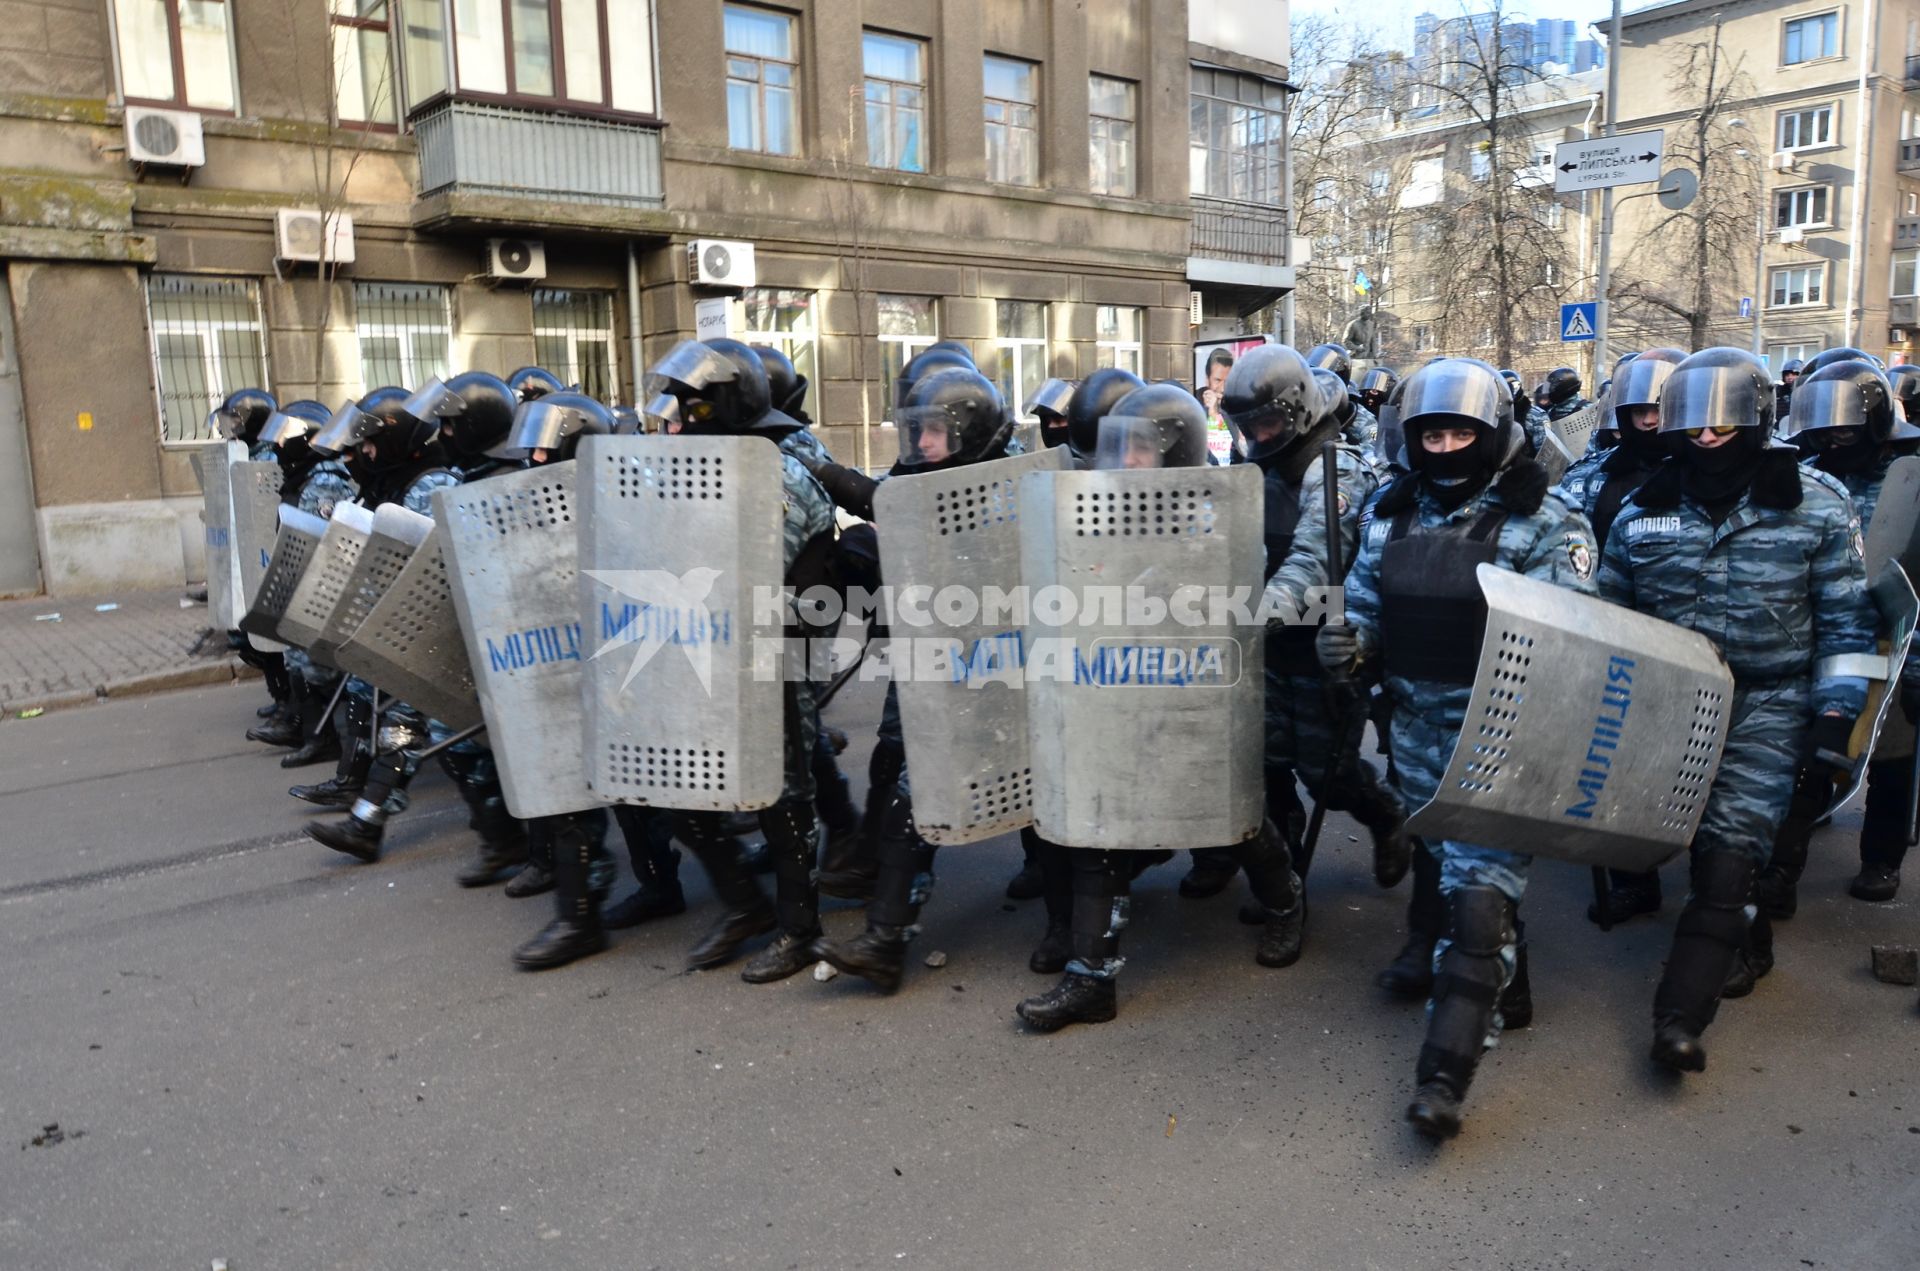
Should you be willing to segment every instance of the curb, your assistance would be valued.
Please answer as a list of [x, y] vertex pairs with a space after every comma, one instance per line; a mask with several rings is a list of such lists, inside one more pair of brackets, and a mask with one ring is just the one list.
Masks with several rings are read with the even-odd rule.
[[241, 662], [238, 658], [229, 657], [132, 676], [83, 689], [69, 690], [37, 697], [25, 697], [0, 704], [0, 718], [17, 717], [20, 712], [31, 710], [51, 711], [173, 690], [227, 683], [260, 678], [260, 671]]

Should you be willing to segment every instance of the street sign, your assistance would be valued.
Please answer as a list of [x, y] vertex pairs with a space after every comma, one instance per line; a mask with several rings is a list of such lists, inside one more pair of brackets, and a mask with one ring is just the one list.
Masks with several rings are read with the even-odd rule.
[[1753, 297], [1744, 296], [1739, 299], [1738, 314], [1739, 318], [1751, 318], [1753, 310]]
[[1682, 168], [1668, 170], [1661, 178], [1657, 190], [1658, 201], [1669, 210], [1681, 210], [1690, 204], [1698, 194], [1698, 178], [1692, 170]]
[[1597, 301], [1584, 303], [1562, 304], [1560, 311], [1561, 342], [1589, 342], [1594, 340], [1597, 320]]
[[1657, 181], [1660, 177], [1664, 135], [1661, 129], [1561, 143], [1555, 149], [1553, 165], [1556, 193], [1573, 193], [1603, 188]]

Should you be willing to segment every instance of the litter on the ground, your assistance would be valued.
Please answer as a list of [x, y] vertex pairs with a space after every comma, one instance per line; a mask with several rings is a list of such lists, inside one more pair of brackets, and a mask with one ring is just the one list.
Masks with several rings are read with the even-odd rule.
[[107, 612], [116, 610], [121, 606], [116, 602], [97, 604], [93, 609], [97, 612]]
[[18, 712], [16, 717], [19, 719], [32, 719], [37, 718], [45, 713], [45, 707], [37, 707]]
[[37, 622], [58, 622], [62, 620], [61, 614], [57, 612], [36, 615], [34, 619]]

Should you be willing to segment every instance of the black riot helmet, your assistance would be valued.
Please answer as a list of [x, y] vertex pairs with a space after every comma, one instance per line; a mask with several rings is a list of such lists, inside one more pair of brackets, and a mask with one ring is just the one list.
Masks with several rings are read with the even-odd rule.
[[898, 472], [915, 473], [937, 471], [1000, 457], [1014, 427], [998, 388], [973, 368], [949, 366], [922, 376], [896, 414], [899, 443]]
[[1351, 383], [1351, 360], [1347, 350], [1342, 344], [1324, 343], [1313, 347], [1305, 356], [1306, 363], [1313, 369], [1323, 369], [1331, 372], [1339, 378], [1343, 384]]
[[1621, 360], [1616, 377], [1609, 381], [1611, 388], [1612, 430], [1629, 449], [1650, 459], [1671, 453], [1672, 438], [1661, 432], [1657, 425], [1650, 431], [1634, 427], [1628, 413], [1639, 408], [1658, 407], [1664, 385], [1687, 355], [1683, 349], [1660, 346]]
[[1910, 424], [1920, 425], [1920, 366], [1904, 364], [1889, 368], [1886, 372], [1895, 401], [1903, 419]]
[[439, 454], [440, 448], [438, 420], [422, 419], [409, 413], [406, 408], [411, 396], [399, 388], [388, 387], [376, 390], [358, 403], [356, 414], [345, 406], [330, 419], [326, 433], [333, 434], [345, 414], [351, 442], [344, 450], [349, 469], [363, 485], [384, 473], [408, 463]]
[[1362, 375], [1357, 388], [1358, 399], [1368, 410], [1377, 414], [1388, 395], [1399, 381], [1399, 376], [1390, 368], [1378, 366], [1367, 369]]
[[514, 371], [505, 381], [517, 402], [531, 400], [551, 392], [561, 391], [566, 387], [556, 375], [539, 366], [526, 366]]
[[[1727, 347], [1714, 347], [1692, 354], [1680, 363], [1661, 387], [1661, 433], [1676, 437], [1677, 454], [1702, 472], [1723, 473], [1742, 468], [1768, 446], [1776, 416], [1776, 393], [1763, 361], [1749, 351]], [[1696, 437], [1705, 432], [1736, 435], [1728, 442], [1712, 448], [1681, 443], [1678, 436]]]
[[1804, 375], [1794, 387], [1784, 439], [1805, 451], [1817, 452], [1817, 465], [1830, 473], [1843, 474], [1862, 471], [1878, 458], [1887, 446], [1920, 438], [1920, 429], [1908, 424], [1895, 408], [1893, 390], [1885, 372], [1864, 362], [1832, 362]]
[[942, 341], [923, 350], [906, 363], [895, 383], [894, 405], [896, 409], [904, 405], [915, 384], [921, 377], [943, 368], [977, 369], [972, 357], [963, 347], [952, 341]]
[[515, 393], [508, 383], [485, 371], [469, 371], [443, 382], [436, 377], [415, 391], [402, 406], [402, 414], [434, 425], [448, 451], [458, 461], [470, 463], [482, 458], [505, 437], [512, 424], [517, 401]]
[[759, 357], [768, 380], [770, 398], [773, 408], [797, 419], [804, 414], [804, 403], [808, 385], [806, 377], [798, 372], [788, 355], [772, 346], [750, 345], [751, 350]]
[[207, 430], [220, 438], [241, 442], [250, 448], [258, 441], [261, 430], [278, 406], [276, 397], [262, 388], [243, 388], [227, 396], [207, 417]]
[[1096, 469], [1151, 469], [1201, 467], [1208, 462], [1206, 411], [1186, 385], [1169, 381], [1142, 386], [1120, 399], [1100, 422], [1098, 439], [1092, 466]]
[[762, 424], [772, 411], [770, 390], [764, 364], [749, 346], [733, 339], [682, 342], [650, 370], [647, 378], [648, 414], [660, 418], [663, 431], [703, 435], [744, 435]]
[[1038, 419], [1041, 441], [1046, 448], [1055, 448], [1068, 442], [1068, 420], [1067, 413], [1074, 391], [1074, 383], [1058, 378], [1050, 378], [1042, 383], [1027, 399], [1027, 409]]
[[[1478, 359], [1446, 358], [1423, 367], [1404, 380], [1398, 403], [1408, 465], [1445, 501], [1463, 500], [1487, 484], [1505, 463], [1515, 438], [1513, 397], [1509, 385], [1494, 367]], [[1440, 429], [1473, 429], [1476, 439], [1464, 448], [1441, 452], [1427, 450], [1422, 435]]]
[[583, 393], [562, 389], [519, 404], [514, 411], [511, 428], [505, 440], [490, 452], [496, 458], [524, 460], [531, 465], [551, 464], [573, 459], [581, 437], [613, 434], [617, 422], [610, 407]]
[[1091, 461], [1098, 444], [1099, 422], [1121, 398], [1144, 385], [1144, 381], [1129, 371], [1114, 366], [1096, 370], [1082, 381], [1074, 391], [1067, 408], [1068, 445], [1077, 457]]
[[1781, 386], [1790, 390], [1797, 379], [1805, 371], [1805, 363], [1803, 359], [1794, 358], [1788, 360], [1781, 366], [1780, 381]]
[[1322, 417], [1332, 416], [1343, 430], [1354, 417], [1356, 404], [1348, 389], [1348, 385], [1333, 372], [1324, 368], [1313, 368], [1312, 374], [1322, 397]]
[[1524, 418], [1528, 413], [1531, 399], [1526, 389], [1522, 378], [1517, 371], [1510, 369], [1500, 369], [1499, 374], [1509, 387], [1513, 398], [1513, 408], [1516, 419]]
[[330, 413], [322, 403], [308, 398], [289, 403], [272, 413], [259, 432], [257, 442], [273, 446], [283, 468], [296, 466], [313, 456], [310, 440], [329, 421]]
[[1849, 347], [1840, 347], [1821, 351], [1805, 361], [1800, 367], [1796, 387], [1823, 367], [1841, 362], [1864, 362], [1877, 369], [1885, 369], [1885, 362], [1877, 356], [1857, 348]]
[[367, 441], [398, 418], [399, 409], [409, 396], [404, 389], [390, 386], [376, 389], [357, 401], [349, 398], [331, 414], [327, 422], [311, 439], [310, 444], [315, 451], [327, 456], [351, 456], [362, 442]]
[[1327, 412], [1328, 405], [1311, 369], [1298, 352], [1285, 345], [1266, 344], [1249, 349], [1232, 367], [1221, 394], [1220, 411], [1242, 440], [1247, 458], [1256, 461], [1278, 453], [1309, 431]]
[[1581, 376], [1571, 367], [1558, 367], [1549, 372], [1545, 382], [1549, 404], [1557, 405], [1570, 400], [1577, 396], [1582, 386]]

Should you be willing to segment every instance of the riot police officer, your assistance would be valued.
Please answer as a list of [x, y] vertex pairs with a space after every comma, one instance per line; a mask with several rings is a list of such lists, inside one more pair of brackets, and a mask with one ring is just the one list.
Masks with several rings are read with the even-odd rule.
[[1054, 449], [1068, 442], [1067, 409], [1075, 389], [1075, 382], [1051, 377], [1030, 395], [1027, 402], [1028, 409], [1038, 420], [1042, 446]]
[[1502, 369], [1499, 373], [1512, 392], [1514, 417], [1521, 430], [1528, 456], [1536, 456], [1544, 444], [1549, 421], [1547, 413], [1540, 403], [1544, 398], [1546, 387], [1544, 383], [1532, 396], [1527, 393], [1521, 376], [1514, 370]]
[[[1318, 656], [1329, 675], [1383, 676], [1392, 702], [1394, 771], [1404, 800], [1417, 807], [1433, 796], [1462, 727], [1479, 657], [1486, 606], [1473, 572], [1482, 562], [1581, 591], [1591, 590], [1592, 540], [1585, 518], [1548, 491], [1545, 469], [1518, 453], [1511, 389], [1491, 366], [1472, 359], [1440, 359], [1403, 381], [1400, 405], [1411, 472], [1381, 491], [1362, 526], [1359, 555], [1346, 581], [1346, 622], [1321, 629]], [[1460, 1106], [1484, 1048], [1497, 1037], [1502, 1021], [1496, 1005], [1515, 974], [1519, 955], [1515, 922], [1530, 857], [1445, 839], [1427, 846], [1438, 855], [1446, 932], [1434, 945], [1434, 981], [1427, 1036], [1416, 1067], [1417, 1093], [1406, 1114], [1418, 1130], [1434, 1138], [1458, 1131]]]
[[1360, 404], [1377, 418], [1388, 396], [1399, 381], [1399, 377], [1392, 369], [1382, 366], [1376, 366], [1367, 370], [1362, 376], [1356, 390]]
[[1550, 371], [1544, 382], [1546, 393], [1546, 411], [1549, 421], [1557, 421], [1586, 408], [1592, 403], [1580, 393], [1582, 382], [1579, 373], [1570, 367], [1559, 367]]
[[1793, 793], [1795, 771], [1803, 762], [1819, 777], [1832, 779], [1829, 756], [1843, 753], [1865, 698], [1865, 682], [1823, 669], [1829, 659], [1874, 651], [1877, 621], [1868, 599], [1856, 519], [1844, 495], [1826, 477], [1801, 469], [1794, 448], [1772, 445], [1775, 395], [1763, 362], [1743, 349], [1713, 348], [1689, 356], [1668, 377], [1660, 396], [1661, 432], [1675, 439], [1676, 457], [1650, 478], [1616, 519], [1605, 548], [1598, 584], [1607, 599], [1691, 628], [1717, 643], [1735, 679], [1728, 737], [1691, 849], [1692, 885], [1654, 1001], [1653, 1061], [1679, 1072], [1702, 1071], [1707, 1060], [1701, 1038], [1749, 941], [1747, 907]]

